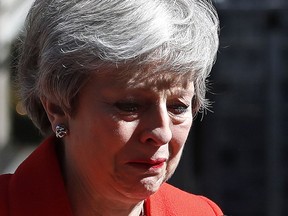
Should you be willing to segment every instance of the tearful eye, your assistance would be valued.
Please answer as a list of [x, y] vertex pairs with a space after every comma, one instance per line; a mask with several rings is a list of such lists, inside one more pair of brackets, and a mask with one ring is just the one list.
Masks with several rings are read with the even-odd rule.
[[131, 113], [137, 112], [139, 110], [140, 106], [139, 104], [132, 102], [117, 102], [116, 104], [115, 102], [115, 107], [122, 112]]
[[178, 115], [182, 114], [188, 111], [189, 109], [189, 105], [181, 104], [175, 104], [168, 106], [168, 110], [172, 113]]

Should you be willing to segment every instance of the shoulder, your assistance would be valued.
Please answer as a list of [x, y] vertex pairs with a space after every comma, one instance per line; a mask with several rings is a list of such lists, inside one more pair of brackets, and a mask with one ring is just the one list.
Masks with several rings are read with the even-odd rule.
[[19, 215], [23, 216], [42, 215], [40, 216], [49, 215], [72, 215], [71, 212], [69, 201], [66, 191], [57, 155], [56, 142], [53, 137], [47, 139], [42, 143], [19, 165], [14, 174], [0, 176], [0, 216], [5, 216], [9, 215], [14, 216]]
[[209, 199], [205, 197], [188, 193], [177, 188], [171, 185], [165, 183], [161, 187], [158, 192], [151, 196], [149, 204], [151, 211], [157, 212], [157, 215], [181, 215], [186, 216], [184, 215], [207, 216], [224, 216], [221, 210], [214, 202]]
[[0, 175], [0, 215], [3, 216], [8, 215], [8, 191], [10, 180], [12, 175], [10, 174], [3, 174], [5, 175]]

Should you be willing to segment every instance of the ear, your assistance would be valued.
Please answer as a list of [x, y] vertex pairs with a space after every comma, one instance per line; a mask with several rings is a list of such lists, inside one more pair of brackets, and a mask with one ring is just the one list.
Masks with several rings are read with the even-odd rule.
[[51, 124], [52, 129], [55, 133], [55, 130], [56, 126], [60, 124], [65, 125], [68, 127], [68, 116], [67, 114], [56, 101], [53, 101], [45, 97], [42, 97], [40, 100], [46, 112], [48, 118]]

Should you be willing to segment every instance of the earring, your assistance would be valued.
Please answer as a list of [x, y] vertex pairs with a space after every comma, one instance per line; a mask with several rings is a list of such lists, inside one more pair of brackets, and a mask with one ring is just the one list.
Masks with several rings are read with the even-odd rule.
[[61, 139], [62, 138], [66, 136], [68, 132], [67, 128], [63, 125], [57, 125], [56, 128], [56, 132], [55, 130], [56, 136], [56, 137]]

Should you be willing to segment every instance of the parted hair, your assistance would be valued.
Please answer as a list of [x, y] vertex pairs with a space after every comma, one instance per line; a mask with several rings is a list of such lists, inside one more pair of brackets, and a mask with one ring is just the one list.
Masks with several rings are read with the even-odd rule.
[[[102, 72], [109, 67], [121, 68], [126, 66], [132, 70], [136, 68], [135, 73], [145, 73], [140, 69], [152, 64], [157, 66], [152, 68], [156, 71], [168, 71], [181, 74], [190, 73], [194, 83], [195, 93], [193, 104], [195, 112], [205, 109], [208, 103], [205, 94], [207, 87], [207, 79], [216, 57], [218, 46], [218, 36], [219, 24], [217, 14], [210, 0], [36, 0], [31, 8], [26, 20], [20, 58], [18, 66], [18, 80], [20, 95], [24, 106], [29, 116], [42, 133], [46, 134], [51, 132], [51, 126], [40, 100], [41, 97], [51, 98], [58, 101], [62, 109], [71, 114], [76, 105], [77, 95], [92, 73]], [[121, 73], [121, 69], [114, 72]]]

